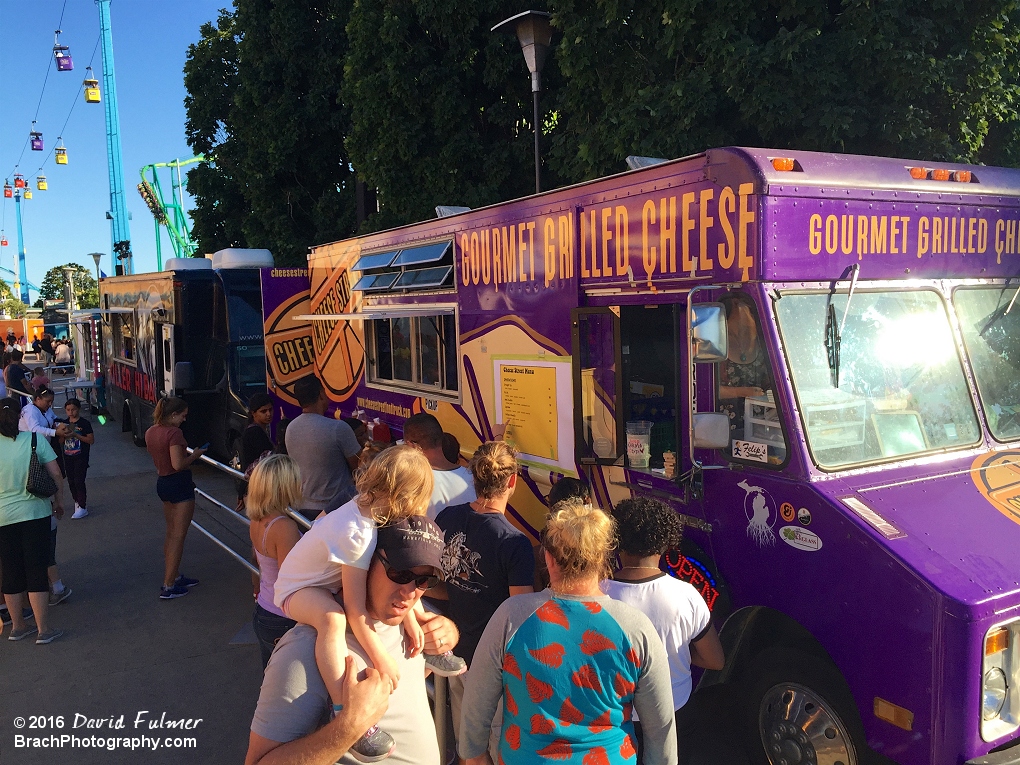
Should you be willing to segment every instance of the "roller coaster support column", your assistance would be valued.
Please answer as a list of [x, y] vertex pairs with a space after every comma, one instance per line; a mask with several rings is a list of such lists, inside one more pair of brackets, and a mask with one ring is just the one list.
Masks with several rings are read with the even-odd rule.
[[29, 295], [29, 283], [27, 278], [26, 261], [26, 252], [24, 244], [21, 204], [21, 189], [17, 189], [14, 194], [15, 200], [16, 217], [18, 240], [18, 280], [20, 288], [20, 300], [27, 306], [31, 305]]

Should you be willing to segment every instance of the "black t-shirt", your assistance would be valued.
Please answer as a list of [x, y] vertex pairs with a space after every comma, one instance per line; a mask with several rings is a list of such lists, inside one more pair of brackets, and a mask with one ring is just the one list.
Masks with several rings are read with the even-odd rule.
[[16, 363], [11, 363], [6, 370], [6, 384], [9, 389], [15, 389], [24, 392], [31, 392], [31, 387], [28, 382], [30, 376], [28, 368], [22, 364]]
[[274, 444], [268, 435], [260, 426], [252, 424], [247, 427], [242, 435], [239, 455], [242, 473], [266, 451], [274, 452]]
[[461, 638], [453, 652], [470, 663], [475, 649], [487, 623], [500, 604], [508, 598], [510, 586], [532, 586], [534, 581], [534, 553], [529, 539], [500, 513], [477, 513], [467, 503], [444, 508], [437, 516], [436, 523], [445, 532], [446, 546], [443, 558], [449, 597], [447, 613], [460, 630]]
[[94, 432], [90, 420], [80, 416], [77, 422], [71, 423], [69, 419], [59, 419], [55, 421], [69, 424], [73, 429], [73, 434], [65, 439], [62, 444], [61, 450], [65, 460], [71, 459], [80, 460], [87, 464], [89, 459], [90, 445], [79, 438], [90, 435]]

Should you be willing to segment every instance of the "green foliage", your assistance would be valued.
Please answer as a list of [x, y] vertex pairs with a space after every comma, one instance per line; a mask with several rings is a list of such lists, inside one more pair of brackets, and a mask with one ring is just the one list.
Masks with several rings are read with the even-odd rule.
[[[676, 158], [716, 146], [747, 145], [1008, 165], [1020, 165], [1020, 0], [759, 0], [550, 0], [555, 46], [542, 75], [543, 188], [620, 172], [628, 154]], [[334, 240], [353, 233], [353, 173], [378, 190], [381, 209], [365, 227], [377, 229], [432, 217], [437, 203], [482, 206], [532, 192], [532, 105], [528, 74], [515, 37], [489, 32], [492, 25], [522, 10], [509, 0], [237, 0], [234, 13], [222, 12], [215, 25], [205, 25], [185, 64], [189, 143], [213, 160], [189, 173], [189, 190], [196, 196], [195, 233], [205, 253], [231, 244], [270, 247], [282, 262], [301, 263], [307, 246]]]
[[450, 0], [444, 3], [415, 0], [355, 0], [347, 30], [350, 41], [342, 93], [354, 116], [346, 145], [359, 176], [379, 190], [381, 213], [370, 222], [373, 229], [433, 217], [436, 204], [479, 206], [532, 193], [534, 186], [530, 80], [514, 35], [490, 33], [491, 26], [518, 12], [518, 4], [504, 0]]
[[11, 318], [21, 318], [25, 316], [27, 306], [14, 296], [10, 286], [4, 281], [0, 279], [0, 312]]
[[69, 263], [62, 266], [56, 266], [49, 269], [44, 277], [35, 306], [41, 308], [44, 300], [65, 300], [65, 278], [63, 268], [75, 268], [72, 278], [77, 308], [95, 308], [99, 306], [98, 283], [86, 267], [75, 263]]
[[[763, 2], [702, 0], [555, 0], [555, 23], [560, 32], [556, 55], [565, 83], [557, 95], [560, 118], [551, 160], [564, 175], [578, 180], [617, 171], [627, 154], [678, 157], [714, 146], [737, 144], [954, 161], [1013, 162], [1017, 151], [1017, 59], [1020, 19], [1014, 0], [978, 0], [971, 2], [896, 0], [767, 0]], [[997, 138], [995, 147], [987, 145], [990, 133]]]
[[189, 191], [196, 196], [193, 231], [202, 253], [232, 245], [270, 248], [280, 264], [303, 265], [308, 246], [342, 238], [354, 231], [354, 183], [342, 142], [349, 129], [349, 112], [338, 99], [346, 44], [344, 28], [350, 12], [348, 0], [324, 0], [277, 2], [270, 0], [237, 0], [233, 14], [222, 11], [216, 25], [203, 25], [199, 42], [189, 48], [185, 74], [188, 141], [195, 151], [205, 153], [212, 161], [189, 172]]

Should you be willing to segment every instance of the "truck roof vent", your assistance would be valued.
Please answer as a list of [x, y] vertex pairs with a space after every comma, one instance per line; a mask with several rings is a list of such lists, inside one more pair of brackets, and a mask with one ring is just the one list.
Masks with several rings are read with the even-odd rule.
[[471, 211], [472, 208], [464, 206], [436, 205], [435, 210], [437, 218], [443, 218]]
[[212, 268], [217, 269], [260, 268], [271, 268], [275, 265], [273, 256], [269, 249], [226, 248], [212, 254]]
[[629, 170], [638, 170], [667, 162], [670, 160], [663, 158], [647, 157], [630, 155], [625, 159]]
[[180, 258], [174, 257], [166, 260], [163, 265], [164, 271], [201, 270], [211, 270], [213, 266], [211, 259], [203, 257], [188, 257]]

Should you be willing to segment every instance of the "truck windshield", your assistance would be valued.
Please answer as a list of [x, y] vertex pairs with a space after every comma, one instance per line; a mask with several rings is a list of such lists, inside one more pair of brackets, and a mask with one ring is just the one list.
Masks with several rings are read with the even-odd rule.
[[973, 288], [958, 288], [953, 296], [966, 347], [990, 429], [994, 437], [1002, 442], [1020, 437], [1020, 299], [1010, 305], [1017, 292], [1017, 285]]
[[[929, 290], [899, 291], [856, 291], [851, 301], [841, 337], [838, 388], [826, 346], [826, 322], [830, 297], [826, 294], [785, 294], [775, 303], [807, 440], [815, 461], [822, 467], [833, 468], [893, 459], [976, 443], [980, 430], [944, 306], [938, 294]], [[831, 297], [836, 316], [841, 322], [847, 303], [847, 294], [838, 294]]]

